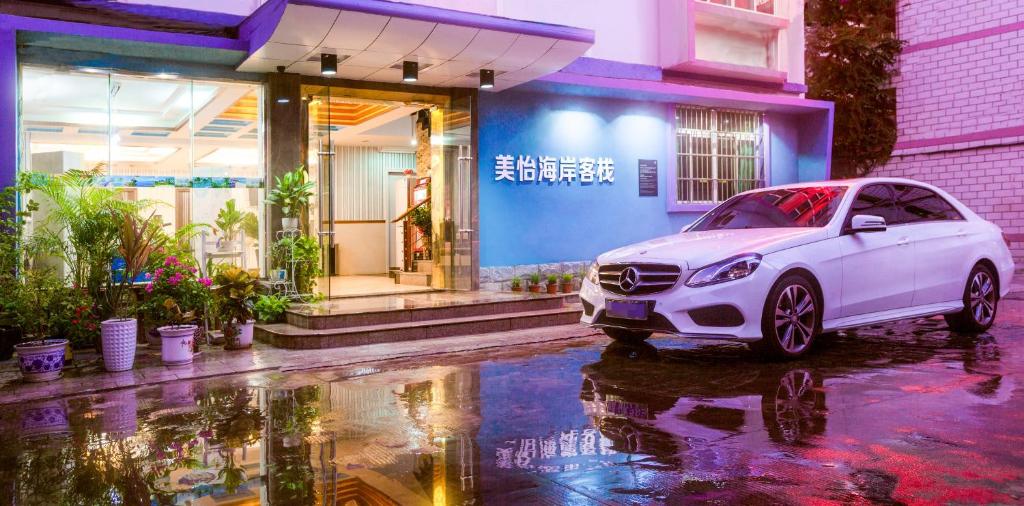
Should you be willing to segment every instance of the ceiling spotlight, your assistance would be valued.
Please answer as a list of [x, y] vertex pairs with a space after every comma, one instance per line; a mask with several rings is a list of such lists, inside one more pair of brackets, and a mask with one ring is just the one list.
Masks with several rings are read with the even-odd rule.
[[418, 79], [418, 63], [415, 61], [403, 61], [403, 82], [416, 82]]
[[178, 75], [177, 74], [162, 72], [155, 75], [155, 77], [159, 79], [174, 79], [178, 77]]
[[490, 69], [481, 69], [479, 73], [480, 83], [480, 89], [490, 89], [494, 87], [494, 70]]
[[321, 75], [334, 75], [337, 73], [338, 59], [337, 55], [324, 53], [321, 56]]
[[281, 97], [276, 99], [276, 102], [280, 104], [285, 104], [290, 103], [290, 99], [286, 97]]
[[85, 67], [80, 69], [82, 72], [89, 73], [101, 73], [102, 71], [101, 69], [90, 67]]

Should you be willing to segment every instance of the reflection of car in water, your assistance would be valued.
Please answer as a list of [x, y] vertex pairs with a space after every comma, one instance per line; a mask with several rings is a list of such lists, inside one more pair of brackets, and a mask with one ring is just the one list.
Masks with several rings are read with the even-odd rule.
[[[756, 431], [757, 425], [762, 425], [772, 441], [780, 443], [799, 443], [806, 437], [822, 433], [825, 429], [826, 413], [822, 372], [803, 364], [799, 367], [755, 362], [747, 355], [737, 355], [732, 362], [718, 352], [714, 358], [694, 350], [660, 350], [646, 343], [634, 345], [615, 342], [605, 348], [600, 361], [583, 367], [584, 380], [580, 396], [588, 413], [605, 436], [613, 441], [615, 450], [655, 456], [666, 463], [679, 464], [678, 453], [691, 450], [697, 441], [710, 441]], [[752, 407], [760, 411], [760, 420], [751, 417]]]

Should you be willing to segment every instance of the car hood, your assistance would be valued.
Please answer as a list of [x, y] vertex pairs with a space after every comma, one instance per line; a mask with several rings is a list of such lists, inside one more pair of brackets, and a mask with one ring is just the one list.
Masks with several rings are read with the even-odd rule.
[[746, 229], [685, 232], [657, 238], [619, 248], [599, 256], [598, 260], [599, 264], [634, 262], [662, 262], [679, 264], [685, 268], [696, 269], [739, 254], [750, 253], [766, 254], [825, 239], [827, 233], [826, 228], [780, 228]]

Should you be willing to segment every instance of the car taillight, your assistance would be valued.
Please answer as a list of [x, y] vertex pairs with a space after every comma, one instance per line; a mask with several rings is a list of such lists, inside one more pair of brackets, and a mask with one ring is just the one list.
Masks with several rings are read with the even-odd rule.
[[1009, 236], [1004, 232], [1002, 232], [1002, 237], [1004, 241], [1008, 248], [1012, 247], [1011, 246], [1011, 241]]

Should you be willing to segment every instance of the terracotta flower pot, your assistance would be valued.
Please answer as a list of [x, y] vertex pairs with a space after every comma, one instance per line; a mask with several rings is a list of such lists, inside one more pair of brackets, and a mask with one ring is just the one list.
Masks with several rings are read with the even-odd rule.
[[566, 283], [567, 282], [562, 282], [561, 285], [561, 292], [564, 293], [570, 293], [572, 292], [574, 287], [574, 283], [570, 282]]
[[54, 380], [60, 377], [65, 363], [65, 348], [69, 341], [65, 339], [48, 339], [27, 342], [15, 345], [23, 378], [26, 382], [42, 382]]
[[559, 286], [555, 283], [551, 283], [547, 285], [547, 293], [550, 294], [557, 294]]
[[522, 286], [520, 285], [515, 285], [511, 286], [511, 291], [514, 292], [522, 292], [523, 290]]
[[162, 342], [161, 351], [161, 357], [164, 364], [169, 365], [183, 365], [190, 364], [193, 359], [193, 347], [194, 337], [196, 329], [196, 325], [172, 325], [158, 328], [161, 335]]
[[529, 292], [534, 293], [540, 293], [541, 291], [541, 286], [538, 284], [534, 284], [529, 286]]

